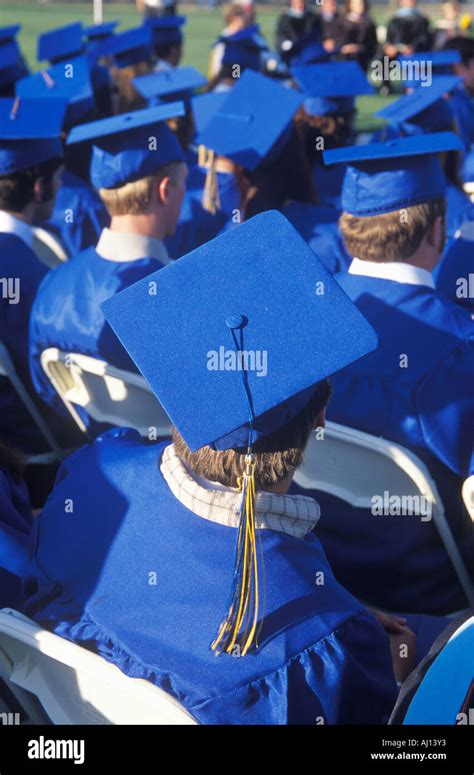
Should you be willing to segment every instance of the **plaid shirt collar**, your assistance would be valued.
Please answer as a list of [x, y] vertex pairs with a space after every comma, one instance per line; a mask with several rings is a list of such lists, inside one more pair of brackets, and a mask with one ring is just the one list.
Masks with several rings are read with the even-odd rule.
[[[175, 498], [188, 509], [200, 517], [225, 526], [237, 528], [239, 524], [242, 495], [234, 490], [224, 488], [202, 479], [198, 481], [188, 470], [175, 453], [174, 447], [171, 443], [164, 449], [160, 464], [161, 472]], [[320, 507], [313, 498], [300, 495], [282, 495], [266, 492], [258, 492], [256, 496], [256, 528], [261, 529], [270, 529], [284, 533], [300, 539], [315, 528], [320, 516]]]

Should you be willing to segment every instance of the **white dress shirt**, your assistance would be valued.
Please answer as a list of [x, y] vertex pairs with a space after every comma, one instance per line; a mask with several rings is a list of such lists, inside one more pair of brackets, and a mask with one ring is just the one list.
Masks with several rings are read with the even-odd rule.
[[426, 270], [409, 264], [404, 262], [390, 262], [380, 263], [362, 260], [354, 258], [348, 269], [349, 273], [355, 275], [361, 275], [369, 277], [384, 279], [404, 284], [424, 286], [434, 289], [435, 287], [432, 274]]
[[163, 241], [154, 238], [141, 235], [115, 231], [105, 228], [102, 232], [96, 247], [96, 251], [101, 258], [115, 262], [128, 262], [145, 258], [154, 258], [164, 265], [172, 263], [172, 259], [170, 259]]
[[27, 246], [33, 249], [33, 244], [34, 236], [32, 227], [20, 219], [3, 210], [0, 210], [0, 233], [9, 233], [14, 235], [21, 239]]

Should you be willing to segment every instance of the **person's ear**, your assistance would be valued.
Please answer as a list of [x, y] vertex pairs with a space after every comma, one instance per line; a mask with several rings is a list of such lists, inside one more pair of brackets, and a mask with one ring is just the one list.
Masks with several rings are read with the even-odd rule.
[[314, 425], [314, 429], [319, 428], [325, 428], [326, 408], [323, 408], [315, 420]]
[[445, 232], [445, 220], [443, 216], [438, 216], [428, 229], [427, 236], [428, 244], [437, 248], [438, 252], [442, 252], [445, 242], [446, 235]]
[[34, 183], [33, 190], [33, 194], [34, 202], [38, 204], [44, 201], [44, 177], [37, 177]]
[[170, 195], [171, 180], [169, 176], [164, 176], [160, 181], [158, 185], [158, 198], [161, 204], [167, 205], [169, 201]]

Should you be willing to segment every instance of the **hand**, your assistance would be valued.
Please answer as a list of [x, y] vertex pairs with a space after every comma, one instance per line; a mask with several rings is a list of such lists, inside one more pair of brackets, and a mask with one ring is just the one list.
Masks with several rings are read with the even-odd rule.
[[334, 51], [335, 47], [335, 40], [333, 39], [327, 39], [323, 41], [323, 46], [326, 51], [330, 53], [330, 52]]
[[394, 59], [397, 55], [398, 51], [396, 46], [392, 44], [386, 44], [384, 47], [384, 52], [389, 58]]
[[346, 44], [341, 48], [341, 52], [344, 54], [353, 54], [358, 53], [361, 47], [359, 44], [351, 43], [353, 44]]
[[370, 608], [368, 609], [388, 634], [392, 659], [393, 669], [396, 681], [401, 684], [412, 671], [416, 665], [416, 635], [406, 626], [407, 620], [403, 617], [393, 615]]
[[406, 618], [386, 613], [374, 608], [368, 607], [368, 610], [381, 625], [388, 634], [400, 634], [405, 631], [407, 622]]

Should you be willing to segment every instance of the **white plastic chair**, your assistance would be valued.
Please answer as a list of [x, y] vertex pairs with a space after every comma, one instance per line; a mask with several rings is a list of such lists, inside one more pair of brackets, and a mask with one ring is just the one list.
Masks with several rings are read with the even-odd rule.
[[54, 437], [18, 374], [7, 349], [3, 342], [0, 339], [0, 376], [7, 378], [27, 410], [32, 420], [39, 430], [52, 452], [27, 456], [27, 461], [29, 465], [40, 464], [46, 464], [61, 460], [71, 451], [62, 449]]
[[[391, 494], [409, 496], [423, 496], [430, 505], [432, 518], [470, 604], [474, 607], [474, 585], [451, 532], [436, 485], [424, 463], [412, 452], [397, 444], [333, 422], [327, 422], [322, 439], [318, 439], [317, 434], [312, 434], [302, 465], [296, 472], [294, 480], [301, 487], [330, 493], [355, 507], [372, 508], [374, 492], [382, 495], [386, 490]], [[474, 476], [465, 481], [464, 499], [474, 499]], [[472, 505], [469, 513], [473, 516]]]
[[128, 677], [115, 666], [96, 654], [41, 628], [33, 621], [11, 609], [2, 609], [0, 613], [0, 673], [21, 706], [34, 724], [44, 723], [47, 716], [53, 724], [77, 724], [192, 725], [198, 723], [173, 697], [147, 681]]
[[136, 428], [142, 436], [149, 437], [151, 427], [156, 438], [169, 436], [171, 431], [171, 422], [144, 379], [141, 375], [115, 368], [104, 361], [77, 353], [65, 353], [55, 348], [50, 348], [42, 352], [41, 359], [42, 367], [56, 391], [81, 430], [86, 434], [86, 428], [75, 407], [82, 406], [95, 421], [114, 425]]

